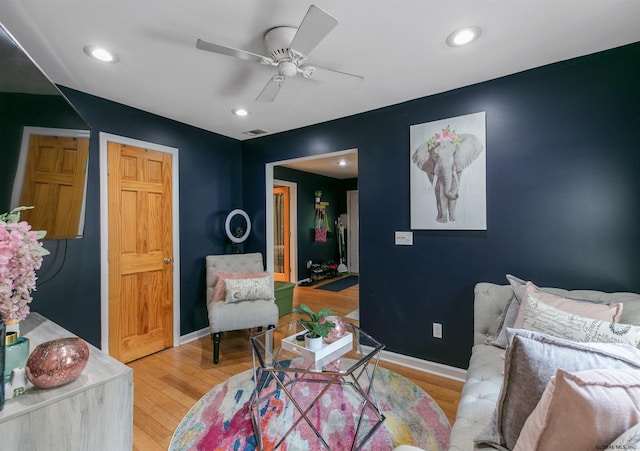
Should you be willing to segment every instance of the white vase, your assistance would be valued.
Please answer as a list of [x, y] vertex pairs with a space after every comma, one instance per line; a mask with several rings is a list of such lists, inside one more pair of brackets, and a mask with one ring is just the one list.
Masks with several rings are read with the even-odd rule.
[[320, 350], [323, 346], [323, 341], [322, 337], [311, 337], [311, 334], [307, 333], [305, 336], [305, 347], [310, 350], [312, 351], [316, 351]]

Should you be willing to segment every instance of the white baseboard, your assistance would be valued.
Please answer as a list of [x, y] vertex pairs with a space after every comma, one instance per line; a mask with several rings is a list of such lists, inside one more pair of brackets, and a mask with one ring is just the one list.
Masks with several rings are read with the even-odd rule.
[[211, 335], [211, 329], [208, 327], [201, 329], [182, 336], [180, 336], [180, 345], [183, 345], [196, 340], [202, 337], [206, 336]]
[[[462, 382], [466, 381], [466, 370], [458, 368], [405, 355], [383, 350], [381, 353], [380, 359], [383, 361], [411, 368], [416, 370]], [[186, 344], [200, 338], [211, 334], [209, 326], [207, 327], [187, 334], [180, 337], [180, 345]], [[363, 345], [366, 352], [371, 352], [372, 348]]]
[[[459, 368], [450, 366], [413, 357], [384, 350], [380, 354], [380, 360], [391, 363], [403, 366], [427, 373], [443, 377], [462, 382], [465, 382], [467, 371]], [[372, 350], [373, 348], [363, 346], [363, 349]]]

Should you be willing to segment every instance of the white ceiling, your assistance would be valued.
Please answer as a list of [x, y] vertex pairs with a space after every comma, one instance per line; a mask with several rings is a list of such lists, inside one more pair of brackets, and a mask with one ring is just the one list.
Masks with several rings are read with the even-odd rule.
[[[198, 38], [264, 55], [262, 36], [268, 29], [280, 25], [299, 26], [310, 4], [299, 0], [55, 0], [1, 0], [0, 20], [55, 83], [166, 117], [239, 140], [251, 138], [242, 132], [257, 129], [276, 133], [342, 117], [465, 86], [550, 63], [640, 41], [640, 0], [539, 0], [535, 1], [369, 0], [318, 0], [315, 4], [338, 19], [338, 26], [309, 54], [310, 63], [365, 77], [357, 89], [307, 80], [299, 76], [288, 80], [274, 103], [253, 103], [276, 69], [270, 67], [196, 49], [195, 44]], [[469, 25], [481, 26], [483, 33], [478, 41], [465, 48], [446, 47], [445, 38], [452, 30]], [[85, 45], [104, 45], [119, 55], [118, 64], [106, 64], [90, 59], [82, 52]], [[241, 105], [252, 111], [246, 119], [232, 116], [231, 110]]]
[[333, 152], [333, 153], [291, 160], [278, 164], [280, 166], [321, 175], [338, 179], [358, 178], [358, 157], [357, 148], [352, 150]]

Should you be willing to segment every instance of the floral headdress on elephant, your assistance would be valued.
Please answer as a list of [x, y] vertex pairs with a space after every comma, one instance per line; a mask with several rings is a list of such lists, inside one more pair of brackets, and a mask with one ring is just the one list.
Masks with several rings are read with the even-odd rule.
[[447, 127], [442, 129], [442, 133], [437, 133], [432, 137], [431, 137], [427, 143], [428, 150], [430, 151], [434, 149], [440, 142], [444, 141], [448, 141], [453, 143], [458, 148], [462, 142], [463, 137], [459, 135], [453, 130], [450, 129], [450, 125], [447, 125]]

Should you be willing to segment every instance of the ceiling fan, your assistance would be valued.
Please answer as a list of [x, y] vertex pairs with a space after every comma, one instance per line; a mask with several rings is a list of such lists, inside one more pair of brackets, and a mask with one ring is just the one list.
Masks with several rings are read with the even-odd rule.
[[311, 5], [302, 22], [298, 28], [283, 26], [276, 27], [267, 31], [264, 37], [264, 41], [268, 57], [242, 50], [232, 48], [198, 39], [196, 45], [198, 49], [235, 57], [245, 60], [277, 67], [279, 72], [271, 78], [256, 99], [256, 102], [270, 102], [275, 99], [287, 78], [296, 76], [299, 72], [305, 78], [322, 82], [334, 82], [349, 83], [355, 86], [362, 81], [364, 77], [307, 64], [307, 58], [309, 54], [329, 33], [336, 26], [338, 22], [335, 18], [314, 5]]

